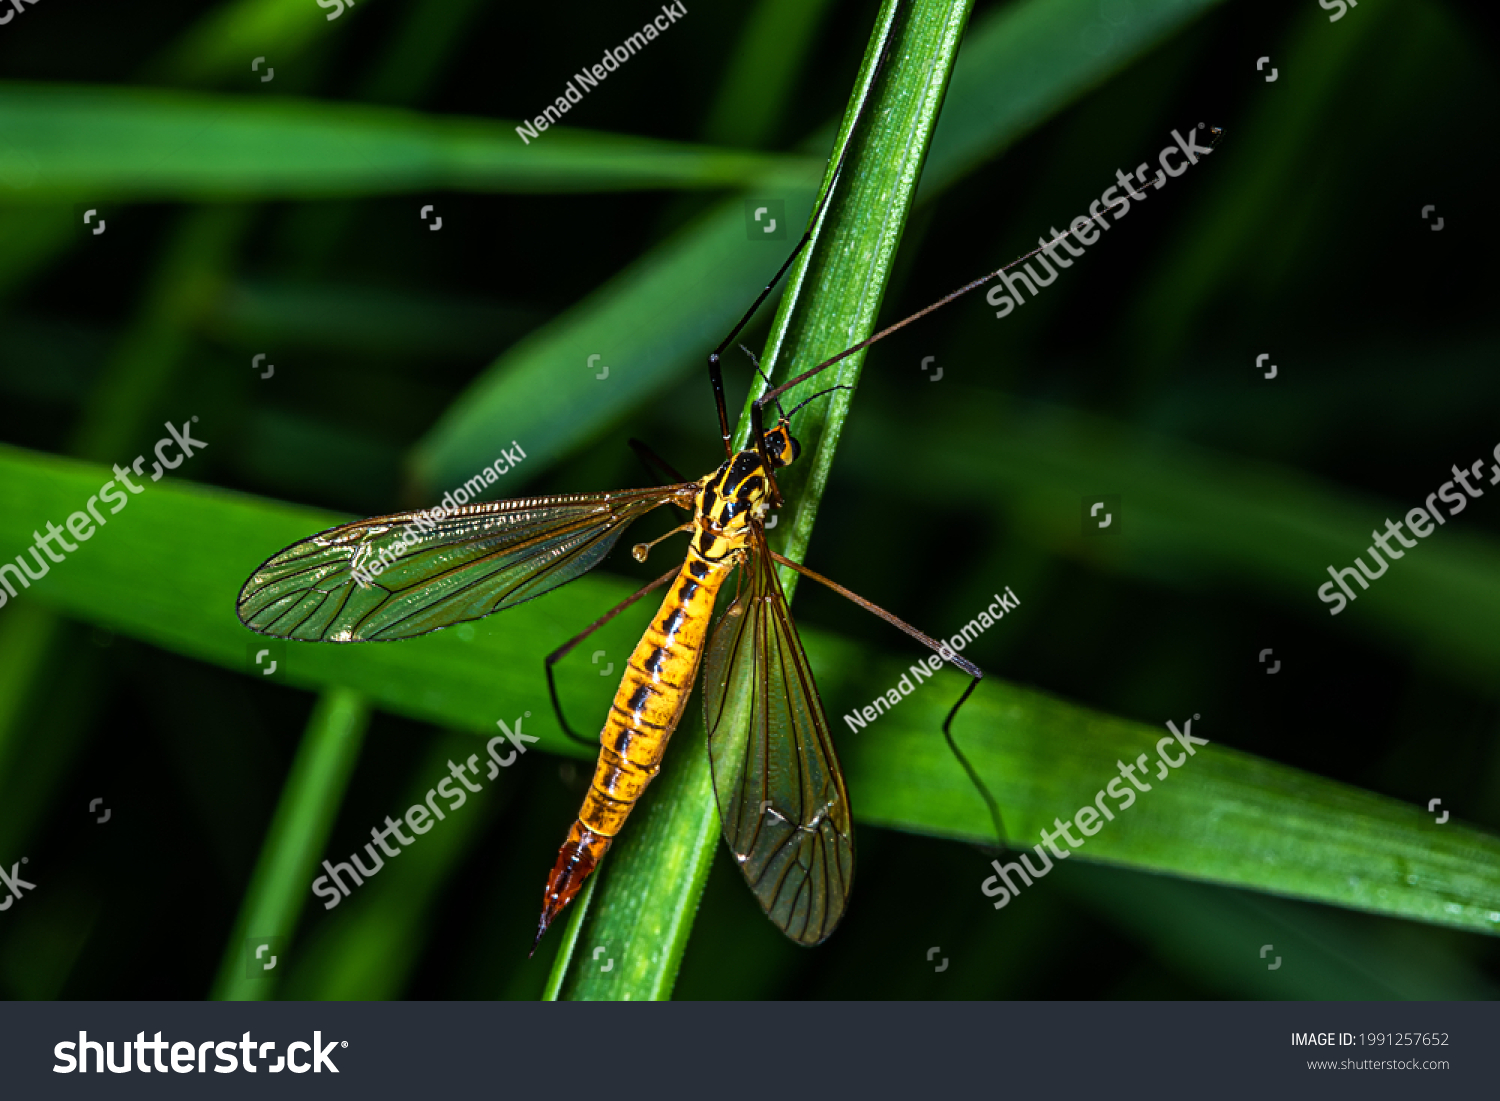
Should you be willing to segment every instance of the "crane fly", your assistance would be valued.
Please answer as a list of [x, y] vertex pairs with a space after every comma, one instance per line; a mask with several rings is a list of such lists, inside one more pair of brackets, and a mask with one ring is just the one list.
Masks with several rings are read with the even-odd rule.
[[[238, 618], [253, 631], [283, 639], [336, 642], [386, 641], [408, 638], [493, 614], [546, 593], [588, 572], [608, 555], [631, 523], [659, 507], [674, 506], [691, 514], [673, 533], [691, 535], [684, 562], [628, 598], [546, 659], [545, 668], [558, 720], [571, 738], [553, 680], [553, 665], [615, 615], [662, 585], [668, 590], [628, 662], [600, 734], [596, 768], [587, 794], [548, 877], [535, 945], [593, 872], [659, 769], [670, 737], [681, 720], [700, 666], [712, 778], [724, 838], [767, 916], [790, 938], [807, 946], [824, 941], [846, 912], [854, 861], [852, 812], [827, 719], [777, 574], [778, 563], [829, 587], [901, 629], [972, 678], [942, 725], [948, 744], [988, 804], [1000, 840], [1004, 836], [995, 802], [952, 738], [953, 719], [983, 675], [979, 668], [937, 641], [832, 581], [771, 550], [765, 537], [767, 512], [782, 505], [775, 472], [798, 459], [800, 446], [780, 399], [784, 392], [1031, 257], [1039, 248], [796, 376], [766, 390], [751, 404], [748, 446], [732, 448], [720, 358], [808, 243], [838, 183], [852, 140], [890, 48], [889, 39], [855, 111], [848, 135], [802, 239], [708, 362], [726, 458], [714, 472], [694, 481], [684, 479], [637, 441], [631, 443], [676, 479], [656, 488], [522, 499], [463, 506], [419, 525], [411, 512], [340, 525], [284, 548], [255, 569], [238, 596]], [[716, 599], [738, 569], [737, 596], [713, 624]], [[398, 557], [365, 584], [365, 570], [384, 550]], [[779, 419], [767, 430], [764, 411], [774, 404]], [[654, 544], [632, 549], [641, 562]]]

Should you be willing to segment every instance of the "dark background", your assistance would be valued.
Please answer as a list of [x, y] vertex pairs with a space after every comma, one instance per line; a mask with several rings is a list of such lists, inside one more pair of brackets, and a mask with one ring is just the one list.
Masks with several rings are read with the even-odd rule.
[[[1427, 646], [1327, 613], [1314, 596], [1325, 562], [1307, 563], [1305, 586], [1282, 592], [1171, 553], [1123, 563], [1030, 531], [1026, 513], [933, 479], [919, 441], [983, 450], [986, 438], [943, 439], [944, 418], [961, 406], [1025, 411], [1035, 401], [1097, 416], [1099, 433], [1141, 433], [1208, 450], [1245, 468], [1284, 470], [1396, 517], [1498, 441], [1495, 316], [1496, 36], [1479, 3], [1363, 3], [1332, 27], [1310, 1], [1222, 4], [966, 177], [911, 220], [883, 318], [898, 318], [1027, 248], [1034, 233], [1084, 210], [1122, 167], [1153, 158], [1171, 131], [1203, 120], [1227, 130], [1221, 151], [1153, 197], [1038, 298], [1000, 322], [977, 294], [871, 353], [808, 562], [919, 625], [961, 624], [1000, 577], [1026, 599], [1012, 629], [984, 634], [969, 654], [986, 669], [1104, 711], [1154, 722], [1177, 685], [1193, 683], [1204, 712], [1235, 716], [1225, 740], [1237, 748], [1416, 804], [1439, 792], [1456, 817], [1500, 827], [1500, 714], [1495, 677], [1461, 671]], [[233, 411], [235, 434], [194, 462], [189, 477], [223, 487], [367, 515], [405, 506], [404, 455], [500, 350], [574, 303], [717, 199], [716, 194], [442, 195], [463, 232], [418, 241], [390, 211], [410, 198], [248, 205], [222, 274], [229, 290], [190, 333], [171, 405]], [[193, 998], [206, 996], [312, 699], [69, 621], [40, 665], [19, 671], [0, 648], [8, 720], [39, 736], [0, 784], [0, 858], [22, 851], [55, 869], [49, 887], [0, 920], [0, 991], [13, 998]], [[1500, 973], [1493, 939], [1096, 867], [1063, 866], [1002, 921], [973, 890], [973, 852], [956, 844], [861, 827], [858, 899], [840, 933], [817, 951], [796, 950], [762, 918], [721, 850], [676, 990], [677, 997], [1261, 997], [1260, 977], [1177, 934], [1231, 906], [1255, 906], [1346, 963], [1296, 989], [1304, 997], [1492, 996]], [[578, 66], [639, 24], [620, 4], [528, 5], [377, 2], [277, 76], [280, 93], [409, 105], [431, 113], [518, 119], [535, 113]], [[370, 959], [369, 974], [293, 978], [286, 996], [448, 998], [536, 996], [546, 967], [523, 959], [541, 883], [539, 859], [577, 809], [581, 772], [559, 758], [531, 755], [447, 879], [406, 920], [403, 958]], [[142, 309], [183, 206], [149, 202], [116, 212], [120, 233], [108, 252], [68, 251], [0, 287], [0, 442], [77, 455], [104, 364]], [[750, 5], [704, 3], [569, 115], [568, 125], [690, 142], [743, 141], [711, 108]], [[200, 16], [203, 4], [44, 1], [0, 31], [4, 80], [151, 84], [151, 63]], [[692, 477], [716, 460], [708, 384], [695, 373], [659, 401], [626, 411], [585, 448], [552, 469], [520, 469], [528, 492], [583, 491], [640, 483], [625, 437], [643, 437]], [[793, 151], [842, 110], [875, 10], [869, 2], [828, 3], [812, 48], [759, 147]], [[375, 718], [328, 851], [344, 852], [394, 805], [443, 733], [384, 713]], [[254, 312], [274, 290], [300, 286], [346, 297], [354, 312], [415, 317], [411, 340], [306, 337]], [[1288, 68], [1270, 85], [1254, 69], [1365, 20], [1360, 47], [1324, 85]], [[266, 324], [280, 325], [283, 351], [313, 365], [274, 390], [247, 388], [241, 367]], [[809, 585], [798, 592], [798, 620], [859, 640], [873, 631], [862, 612]], [[1500, 498], [1484, 498], [1439, 534], [1500, 539]], [[76, 804], [107, 791], [116, 821], [104, 841]], [[1270, 680], [1255, 657], [1272, 639], [1285, 670]], [[1268, 351], [1281, 376], [1261, 385], [1252, 363]], [[931, 944], [956, 961], [940, 975], [922, 957]], [[828, 704], [833, 714], [880, 691], [873, 685]], [[931, 354], [946, 376], [932, 385], [917, 364]], [[1417, 212], [1431, 202], [1446, 225], [1434, 233]], [[115, 452], [132, 454], [156, 437], [130, 435]], [[303, 927], [314, 944], [322, 911], [310, 908]], [[646, 577], [622, 556], [602, 568]]]

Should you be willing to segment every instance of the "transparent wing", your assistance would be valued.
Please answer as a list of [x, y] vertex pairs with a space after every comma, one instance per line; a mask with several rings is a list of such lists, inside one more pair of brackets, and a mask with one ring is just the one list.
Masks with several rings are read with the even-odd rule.
[[717, 625], [705, 661], [705, 707], [714, 787], [725, 839], [767, 915], [792, 939], [811, 946], [827, 938], [842, 917], [853, 881], [852, 813], [824, 711], [761, 531], [758, 526], [745, 562], [740, 594]]
[[631, 521], [668, 502], [692, 508], [696, 482], [652, 489], [507, 501], [462, 507], [441, 520], [424, 520], [419, 513], [396, 514], [338, 526], [279, 551], [254, 571], [239, 594], [237, 610], [242, 623], [259, 633], [290, 639], [345, 642], [407, 638], [491, 614], [540, 595], [578, 577], [604, 559]]

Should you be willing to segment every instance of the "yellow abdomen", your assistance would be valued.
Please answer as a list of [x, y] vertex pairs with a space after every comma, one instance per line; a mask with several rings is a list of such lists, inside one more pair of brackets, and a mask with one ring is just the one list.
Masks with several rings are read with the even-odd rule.
[[684, 711], [700, 661], [715, 600], [735, 561], [729, 558], [713, 563], [690, 547], [686, 561], [629, 660], [600, 737], [601, 749], [590, 788], [549, 879], [544, 897], [541, 931], [569, 903], [618, 833], [635, 804], [659, 770], [666, 746]]

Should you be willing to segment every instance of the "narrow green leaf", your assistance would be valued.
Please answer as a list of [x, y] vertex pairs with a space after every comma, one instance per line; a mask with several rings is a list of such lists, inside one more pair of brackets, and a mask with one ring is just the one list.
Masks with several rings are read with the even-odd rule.
[[[1214, 741], [1161, 785], [1078, 852], [1080, 857], [1475, 930], [1493, 931], [1500, 919], [1500, 840], [1453, 820], [1439, 826], [1421, 809], [1222, 747], [1234, 739], [1234, 718], [1206, 715], [1194, 732]], [[14, 601], [37, 601], [84, 620], [193, 658], [249, 673], [251, 648], [266, 642], [237, 625], [233, 595], [263, 555], [339, 519], [316, 511], [165, 481], [150, 488], [33, 586], [0, 603], [0, 618], [15, 615]], [[288, 645], [284, 670], [290, 683], [312, 688], [347, 686], [393, 712], [477, 733], [492, 734], [496, 718], [532, 710], [527, 727], [549, 752], [579, 756], [584, 751], [551, 725], [541, 658], [633, 587], [595, 574], [493, 619], [393, 645]], [[870, 685], [893, 687], [907, 668], [899, 659], [872, 660], [870, 647], [801, 629], [836, 732], [858, 822], [983, 843], [992, 840], [985, 807], [936, 732], [963, 682], [949, 675], [927, 684], [867, 729], [852, 731], [842, 715]], [[1031, 843], [1058, 813], [1085, 805], [1116, 772], [1115, 762], [1154, 751], [1166, 728], [1114, 718], [988, 677], [965, 710], [955, 734], [1001, 802], [1012, 836]], [[0, 566], [32, 545], [32, 532], [63, 521], [110, 477], [107, 468], [0, 447]], [[647, 857], [658, 808], [705, 807], [708, 769], [695, 718], [615, 853], [606, 880], [617, 875], [633, 833]], [[564, 664], [559, 688], [569, 705], [603, 712], [611, 686], [585, 663]], [[638, 620], [624, 622], [599, 645], [624, 654], [640, 632]], [[718, 842], [711, 816], [700, 847], [683, 850], [683, 867], [696, 868]], [[163, 561], [164, 549], [186, 546], [196, 553]], [[976, 858], [975, 889], [992, 872]]]
[[[452, 405], [413, 453], [412, 470], [417, 483], [430, 488], [451, 485], [479, 466], [495, 435], [510, 433], [516, 409], [538, 408], [557, 429], [556, 448], [540, 454], [532, 470], [540, 470], [693, 370], [702, 371], [706, 352], [720, 340], [780, 261], [779, 243], [751, 239], [746, 229], [746, 198], [783, 198], [789, 226], [804, 226], [818, 182], [814, 171], [776, 186], [770, 184], [717, 206], [697, 222], [621, 272], [562, 315], [501, 355]], [[1025, 0], [996, 10], [977, 23], [962, 46], [916, 199], [925, 203], [1112, 74], [1164, 41], [1215, 0], [1140, 0], [1105, 22], [1094, 0]], [[815, 148], [827, 149], [829, 135], [820, 135]], [[599, 364], [611, 367], [607, 378], [599, 380]]]
[[306, 0], [233, 0], [210, 11], [146, 67], [146, 77], [198, 84], [231, 75], [242, 76], [255, 56], [269, 54], [273, 65], [286, 65], [303, 54], [322, 37], [349, 29], [358, 13], [368, 9], [371, 1], [339, 7], [331, 2], [325, 7]]
[[[807, 251], [791, 273], [763, 363], [768, 373], [787, 375], [858, 342], [871, 333], [970, 7], [970, 0], [929, 0], [906, 7], [890, 0], [880, 13], [836, 148], [850, 150], [844, 170]], [[565, 988], [569, 998], [633, 1000], [669, 997], [720, 832], [706, 753], [695, 711], [686, 746], [680, 744], [666, 767], [671, 778], [647, 803], [644, 823], [633, 822], [619, 841], [584, 940], [611, 945], [618, 963], [611, 974], [576, 968]], [[784, 551], [798, 559], [805, 547], [849, 403], [849, 391], [839, 391], [826, 406], [811, 406], [798, 426], [805, 457], [782, 484], [792, 501], [792, 535]], [[856, 382], [863, 355], [848, 357], [819, 387]], [[853, 131], [856, 110], [867, 94], [865, 126]], [[889, 58], [877, 81], [874, 70], [888, 42]], [[782, 572], [789, 598], [796, 576]], [[742, 416], [739, 440], [746, 441], [748, 418]]]
[[[458, 483], [480, 464], [475, 457], [489, 452], [499, 432], [513, 434], [518, 409], [549, 441], [533, 450], [527, 438], [530, 473], [552, 465], [599, 431], [600, 426], [647, 401], [691, 363], [701, 370], [707, 356], [780, 262], [786, 241], [767, 243], [748, 239], [742, 201], [717, 208], [588, 296], [582, 303], [507, 350], [474, 385], [450, 405], [440, 421], [413, 452], [412, 471], [418, 484], [429, 489]], [[810, 171], [804, 187], [788, 190], [785, 209], [790, 225], [803, 226], [811, 210], [816, 178]]]
[[1094, 0], [1034, 0], [1004, 6], [976, 27], [963, 44], [918, 195], [919, 202], [943, 190], [996, 153], [1132, 63], [1223, 0], [1137, 0], [1129, 4], [1102, 4]]
[[[1373, 501], [1275, 464], [1249, 460], [1048, 403], [993, 398], [957, 390], [930, 397], [933, 416], [898, 426], [911, 448], [922, 455], [931, 498], [1004, 510], [1017, 517], [1017, 526], [1046, 547], [1118, 571], [1180, 583], [1185, 576], [1197, 585], [1213, 577], [1238, 587], [1249, 583], [1310, 616], [1328, 617], [1333, 607], [1318, 598], [1330, 566], [1347, 567], [1371, 545], [1370, 532], [1422, 502]], [[1336, 626], [1358, 634], [1375, 633], [1383, 645], [1440, 656], [1446, 670], [1488, 690], [1500, 657], [1500, 545], [1459, 517], [1434, 531], [1334, 619]], [[1109, 540], [1083, 537], [1078, 507], [1086, 494], [1119, 493], [1125, 517], [1117, 535]], [[860, 447], [856, 468], [872, 479], [895, 476], [900, 466], [888, 449], [878, 445]], [[889, 439], [897, 426], [884, 424], [861, 437], [870, 442]], [[1430, 470], [1429, 483], [1434, 490], [1451, 476], [1442, 468]], [[956, 446], [953, 441], [985, 438], [983, 451]], [[1459, 453], [1453, 459], [1466, 463], [1476, 457]]]
[[[541, 997], [542, 1001], [555, 1001], [559, 999], [563, 982], [566, 978], [591, 906], [594, 890], [602, 877], [597, 873], [589, 878], [571, 906], [572, 911], [566, 924], [553, 966]], [[602, 871], [603, 863], [597, 871]], [[608, 862], [607, 854], [604, 863]]]
[[257, 974], [251, 964], [255, 952], [246, 946], [249, 938], [279, 938], [271, 953], [290, 945], [312, 880], [343, 799], [344, 790], [357, 761], [370, 711], [358, 693], [334, 687], [320, 696], [298, 750], [230, 938], [211, 997], [220, 1000], [261, 1000], [272, 996], [284, 970], [264, 970]]
[[[400, 858], [387, 859], [376, 875], [355, 886], [349, 895], [327, 912], [327, 899], [316, 895], [318, 923], [307, 935], [298, 935], [278, 994], [294, 1000], [388, 1000], [402, 997], [422, 956], [411, 947], [427, 943], [430, 917], [462, 864], [508, 800], [513, 788], [504, 772], [499, 780], [484, 786], [444, 818], [428, 821], [425, 834], [412, 831], [412, 847], [400, 849]], [[404, 808], [421, 805], [437, 777], [447, 776], [447, 762], [474, 753], [473, 739], [465, 735], [441, 733], [428, 739], [421, 764], [412, 770], [410, 785], [399, 801], [388, 808], [398, 823], [404, 819]], [[299, 885], [305, 896], [322, 871], [316, 866]], [[349, 861], [348, 850], [326, 854], [330, 862]]]
[[[252, 652], [267, 641], [241, 626], [234, 611], [238, 590], [257, 565], [277, 549], [350, 518], [165, 480], [147, 486], [115, 515], [95, 501], [106, 522], [61, 563], [51, 563], [46, 576], [22, 589], [14, 569], [4, 573], [16, 595], [0, 590], [0, 616], [10, 615], [13, 602], [38, 600], [60, 611], [203, 661], [250, 673]], [[287, 683], [312, 689], [348, 685], [378, 706], [459, 729], [493, 733], [495, 720], [531, 709], [528, 732], [541, 734], [547, 749], [575, 756], [582, 751], [552, 725], [541, 658], [630, 591], [626, 584], [596, 576], [583, 578], [546, 598], [508, 611], [505, 623], [468, 624], [396, 645], [350, 646], [288, 642], [277, 675]], [[0, 446], [0, 565], [33, 546], [33, 534], [82, 510], [115, 475], [107, 468]], [[597, 690], [600, 680], [586, 665], [563, 668], [559, 688], [571, 699]], [[613, 631], [601, 644], [626, 649], [625, 635]], [[210, 427], [195, 426], [196, 435], [213, 446], [215, 435]], [[192, 555], [173, 555], [173, 547], [193, 547]]]
[[831, 5], [828, 0], [760, 0], [751, 14], [725, 67], [725, 76], [705, 123], [704, 136], [711, 143], [753, 148], [763, 147], [773, 135], [786, 104], [790, 101], [806, 56]]
[[[1496, 1000], [1500, 991], [1474, 967], [1466, 949], [1475, 947], [1455, 938], [1436, 938], [1411, 925], [1361, 920], [1356, 915], [1245, 891], [1226, 891], [1172, 877], [1138, 874], [1093, 862], [1069, 868], [1059, 878], [1060, 887], [1131, 938], [1150, 946], [1157, 958], [1189, 973], [1214, 996], [1276, 1000]], [[1287, 965], [1271, 970], [1272, 959], [1260, 957], [1260, 947], [1268, 942]]]
[[[956, 737], [1000, 802], [1011, 844], [1024, 850], [1041, 843], [1040, 831], [1055, 832], [1054, 819], [1090, 805], [1126, 765], [1146, 755], [1148, 790], [1126, 809], [1106, 795], [1115, 815], [1077, 850], [1078, 857], [1494, 934], [1500, 931], [1500, 838], [1452, 820], [1439, 826], [1426, 810], [1242, 753], [1225, 745], [1237, 736], [1235, 716], [1177, 714], [1152, 725], [1099, 714], [1036, 692], [986, 677], [955, 725]], [[847, 733], [839, 745], [859, 821], [987, 844], [994, 840], [983, 803], [938, 734], [946, 712], [963, 688], [963, 677], [943, 671], [865, 729]], [[1165, 724], [1168, 719], [1212, 743], [1187, 756]], [[910, 669], [885, 661], [871, 680], [892, 687]], [[975, 854], [974, 891], [995, 872], [989, 862]], [[1183, 763], [1171, 769], [1160, 762], [1157, 746], [1165, 738], [1165, 752]], [[1025, 888], [1007, 906], [1027, 903]]]
[[[270, 54], [282, 64], [301, 55], [320, 30], [328, 28], [327, 12], [302, 0], [234, 0], [207, 13], [166, 48], [158, 59], [147, 63], [141, 76], [148, 81], [164, 80], [194, 83], [228, 75], [243, 76], [247, 57]], [[38, 203], [35, 196], [28, 196], [23, 207], [0, 205], [0, 299], [78, 242], [72, 206], [65, 202]], [[9, 141], [0, 142], [0, 203], [35, 188], [42, 164], [32, 153], [8, 148]]]
[[59, 199], [88, 200], [312, 198], [386, 194], [438, 189], [496, 192], [556, 192], [740, 186], [758, 179], [770, 186], [801, 179], [806, 167], [800, 159], [561, 128], [524, 143], [512, 123], [480, 119], [430, 117], [404, 110], [279, 97], [219, 96], [131, 88], [0, 83], [0, 202], [54, 202]]

